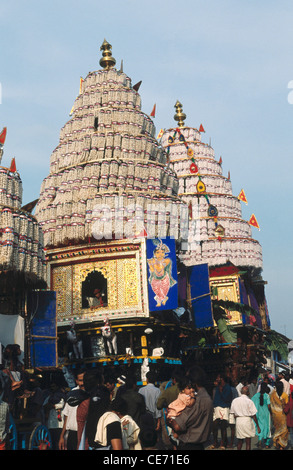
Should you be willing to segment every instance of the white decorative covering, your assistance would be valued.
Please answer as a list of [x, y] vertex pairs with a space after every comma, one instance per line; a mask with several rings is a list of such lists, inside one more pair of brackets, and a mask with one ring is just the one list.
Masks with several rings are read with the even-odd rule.
[[22, 182], [18, 173], [4, 167], [0, 167], [0, 210], [1, 214], [0, 221], [0, 271], [12, 270], [34, 275], [39, 279], [43, 280], [45, 277], [45, 261], [43, 241], [43, 233], [35, 217], [29, 213], [21, 209], [22, 197]]
[[[113, 230], [106, 216], [103, 220], [96, 207], [108, 206], [110, 214], [115, 213], [116, 230], [132, 222], [142, 228], [148, 226], [148, 236], [160, 236], [162, 227], [160, 219], [162, 213], [166, 219], [166, 234], [181, 238], [180, 227], [184, 225], [181, 220], [186, 214], [186, 205], [178, 197], [179, 181], [174, 171], [166, 165], [166, 154], [155, 138], [155, 127], [150, 117], [141, 111], [141, 100], [137, 91], [132, 87], [130, 78], [124, 73], [113, 68], [90, 73], [83, 82], [79, 96], [75, 100], [70, 120], [61, 128], [59, 144], [53, 152], [50, 161], [50, 174], [43, 181], [35, 214], [42, 227], [44, 234], [45, 246], [58, 246], [70, 242], [81, 242], [97, 235], [93, 231], [93, 227], [96, 222], [100, 223], [99, 228], [111, 238]], [[171, 213], [176, 215], [170, 224]], [[137, 210], [131, 210], [134, 204]], [[151, 219], [152, 223], [146, 224]]]
[[[262, 250], [259, 242], [252, 238], [251, 227], [248, 222], [242, 219], [241, 201], [232, 192], [232, 185], [229, 177], [223, 177], [221, 163], [215, 160], [214, 151], [211, 146], [201, 142], [201, 134], [197, 129], [188, 127], [167, 129], [164, 133], [161, 142], [167, 153], [170, 161], [170, 166], [175, 172], [179, 181], [178, 195], [188, 204], [192, 220], [190, 221], [188, 242], [184, 244], [185, 250], [180, 253], [181, 260], [189, 266], [203, 263], [207, 263], [211, 266], [223, 265], [230, 262], [237, 266], [256, 268], [262, 268]], [[216, 218], [208, 214], [209, 205], [215, 206], [218, 212]], [[197, 184], [201, 180], [205, 186], [205, 192], [198, 191]], [[192, 173], [190, 169], [193, 159], [198, 171]], [[216, 227], [225, 229], [221, 234], [216, 232]], [[188, 155], [188, 149], [192, 150], [193, 155]]]

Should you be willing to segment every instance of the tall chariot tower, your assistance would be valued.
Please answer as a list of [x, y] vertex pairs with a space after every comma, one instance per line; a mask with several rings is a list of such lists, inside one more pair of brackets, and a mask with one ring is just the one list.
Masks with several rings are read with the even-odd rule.
[[233, 193], [230, 175], [224, 176], [222, 169], [222, 159], [215, 157], [214, 149], [202, 140], [204, 129], [202, 125], [198, 129], [185, 124], [186, 117], [181, 103], [177, 101], [175, 105], [174, 127], [161, 131], [161, 143], [166, 152], [170, 169], [176, 173], [179, 182], [178, 195], [188, 206], [189, 218], [188, 240], [182, 244], [178, 251], [178, 258], [181, 263], [181, 272], [185, 272], [187, 283], [187, 304], [193, 315], [196, 334], [196, 340], [189, 351], [190, 357], [202, 361], [211, 373], [218, 368], [230, 374], [229, 368], [233, 367], [235, 376], [244, 375], [248, 364], [251, 370], [261, 363], [265, 363], [264, 332], [269, 330], [270, 324], [265, 293], [265, 283], [262, 278], [262, 249], [260, 243], [252, 235], [252, 220], [246, 221], [242, 215], [241, 199], [246, 197], [242, 190], [238, 196]]
[[[167, 330], [160, 318], [153, 316], [149, 302], [149, 282], [150, 274], [147, 262], [147, 239], [156, 240], [162, 248], [164, 238], [174, 240], [174, 250], [181, 241], [188, 222], [186, 204], [177, 195], [179, 182], [175, 173], [166, 163], [166, 153], [155, 137], [155, 126], [150, 116], [142, 111], [141, 98], [138, 91], [140, 83], [134, 85], [123, 70], [116, 68], [111, 45], [105, 40], [101, 46], [102, 56], [100, 63], [101, 69], [90, 73], [80, 81], [80, 91], [74, 102], [69, 119], [61, 129], [59, 141], [51, 156], [49, 174], [43, 181], [35, 214], [43, 230], [46, 250], [48, 283], [51, 289], [56, 292], [60, 355], [67, 360], [69, 352], [76, 359], [81, 359], [81, 355], [89, 361], [108, 361], [137, 360], [141, 361], [150, 356], [154, 350], [162, 356], [178, 356], [178, 348], [170, 338], [177, 328], [172, 325]], [[67, 332], [73, 328], [82, 344], [82, 352], [74, 355], [67, 340]], [[113, 343], [105, 341], [105, 327], [111, 328]], [[157, 302], [168, 311], [169, 305], [166, 297]], [[176, 272], [176, 253], [174, 267]], [[147, 336], [146, 331], [154, 333]]]

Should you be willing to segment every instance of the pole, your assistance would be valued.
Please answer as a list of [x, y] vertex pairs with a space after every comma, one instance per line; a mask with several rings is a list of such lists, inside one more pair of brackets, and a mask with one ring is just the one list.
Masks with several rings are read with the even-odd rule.
[[25, 332], [25, 352], [24, 357], [25, 361], [25, 366], [27, 369], [31, 369], [31, 351], [30, 328], [28, 316], [27, 305], [27, 291], [25, 291], [24, 308], [24, 312]]

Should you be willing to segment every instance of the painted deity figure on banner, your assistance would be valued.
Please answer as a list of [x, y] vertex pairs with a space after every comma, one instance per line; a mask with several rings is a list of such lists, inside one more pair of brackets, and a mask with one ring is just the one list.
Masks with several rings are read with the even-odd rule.
[[159, 239], [152, 242], [156, 245], [156, 247], [153, 252], [153, 257], [147, 260], [150, 272], [149, 282], [153, 291], [155, 295], [154, 299], [155, 299], [157, 303], [156, 307], [160, 307], [161, 305], [165, 305], [168, 299], [168, 294], [171, 287], [178, 282], [172, 277], [172, 260], [167, 256], [170, 252], [170, 248]]

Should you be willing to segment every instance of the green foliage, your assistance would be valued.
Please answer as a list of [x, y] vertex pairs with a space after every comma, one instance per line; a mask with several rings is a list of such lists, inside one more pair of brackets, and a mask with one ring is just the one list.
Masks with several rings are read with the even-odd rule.
[[206, 339], [203, 337], [199, 339], [198, 344], [199, 347], [202, 348], [206, 346]]
[[287, 342], [280, 334], [273, 330], [271, 330], [267, 332], [266, 333], [265, 341], [264, 341], [266, 348], [270, 351], [274, 351], [278, 352], [281, 357], [281, 359], [286, 360], [287, 360], [288, 356], [288, 349]]
[[214, 319], [219, 329], [220, 334], [222, 335], [226, 342], [231, 343], [235, 343], [237, 340], [237, 334], [234, 328], [227, 323], [227, 315], [226, 310], [231, 311], [237, 311], [247, 316], [252, 315], [256, 315], [255, 310], [251, 307], [247, 305], [231, 301], [217, 300], [212, 300], [213, 309], [213, 313]]
[[[214, 319], [218, 328], [219, 332], [227, 343], [237, 343], [237, 334], [235, 328], [227, 323], [227, 311], [237, 311], [246, 316], [257, 315], [257, 312], [251, 307], [247, 305], [231, 301], [217, 300], [212, 300], [213, 314]], [[288, 352], [287, 341], [280, 334], [273, 330], [268, 330], [265, 335], [264, 344], [268, 351], [278, 352], [280, 356], [283, 360], [287, 360]], [[206, 338], [202, 337], [198, 342], [198, 346], [202, 348], [206, 346]]]
[[240, 303], [231, 301], [217, 300], [213, 300], [212, 302], [213, 306], [214, 314], [216, 309], [216, 313], [219, 313], [221, 308], [225, 314], [225, 310], [233, 311], [237, 311], [247, 316], [253, 315], [257, 315], [257, 312], [253, 308], [248, 305], [247, 305]]

